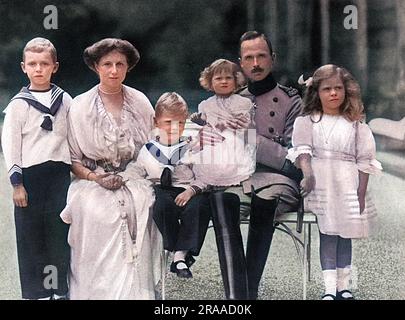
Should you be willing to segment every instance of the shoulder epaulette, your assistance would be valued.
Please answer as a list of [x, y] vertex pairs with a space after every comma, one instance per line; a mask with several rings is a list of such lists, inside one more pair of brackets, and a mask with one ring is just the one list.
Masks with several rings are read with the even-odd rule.
[[284, 85], [279, 85], [279, 88], [283, 90], [289, 97], [292, 97], [299, 94], [298, 90], [292, 87], [282, 86]]
[[249, 99], [253, 101], [254, 97], [254, 95], [250, 92], [249, 92], [247, 84], [246, 86], [244, 86], [236, 91], [235, 93], [243, 97], [249, 98]]
[[239, 94], [243, 91], [249, 87], [246, 85], [242, 87], [235, 91], [236, 94]]

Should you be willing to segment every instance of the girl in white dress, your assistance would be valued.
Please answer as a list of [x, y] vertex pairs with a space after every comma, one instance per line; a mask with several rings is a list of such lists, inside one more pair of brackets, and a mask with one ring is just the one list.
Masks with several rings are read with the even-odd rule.
[[203, 101], [198, 106], [198, 116], [192, 114], [191, 119], [198, 124], [207, 125], [224, 138], [222, 142], [212, 146], [204, 144], [204, 149], [200, 153], [199, 164], [194, 167], [197, 176], [207, 185], [218, 186], [235, 186], [249, 178], [255, 170], [256, 143], [254, 130], [250, 130], [250, 133], [254, 133], [254, 139], [249, 136], [249, 129], [255, 129], [253, 120], [254, 106], [251, 100], [235, 93], [244, 83], [244, 77], [236, 64], [226, 59], [218, 59], [201, 72], [200, 81], [201, 86], [208, 91], [213, 91], [214, 95]]
[[324, 278], [325, 292], [321, 299], [329, 300], [342, 299], [354, 299], [349, 287], [350, 282], [352, 251], [351, 239], [368, 237], [372, 233], [376, 220], [376, 210], [367, 192], [369, 174], [377, 173], [382, 169], [380, 164], [375, 158], [375, 142], [369, 127], [363, 122], [364, 110], [358, 83], [348, 71], [338, 66], [329, 64], [321, 67], [315, 71], [313, 77], [304, 82], [307, 86], [304, 98], [304, 115], [296, 119], [292, 138], [293, 148], [289, 150], [288, 158], [303, 170], [304, 177], [301, 183], [301, 193], [305, 198], [306, 209], [310, 210], [316, 214], [320, 233], [320, 259]]

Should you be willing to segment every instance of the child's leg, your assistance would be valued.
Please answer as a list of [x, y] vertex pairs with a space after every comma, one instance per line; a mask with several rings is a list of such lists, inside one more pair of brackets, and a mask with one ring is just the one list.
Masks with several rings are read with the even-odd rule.
[[337, 270], [336, 272], [337, 264], [337, 252], [338, 236], [322, 234], [320, 231], [320, 258], [324, 281], [325, 289], [324, 297], [330, 297], [331, 300], [336, 295], [337, 275]]
[[177, 241], [175, 245], [175, 251], [185, 251], [190, 253], [195, 256], [199, 254], [207, 230], [209, 219], [209, 200], [206, 194], [200, 194], [192, 197], [185, 206], [181, 209], [182, 211], [180, 215], [181, 223], [178, 234]]
[[18, 260], [19, 266], [20, 280], [23, 299], [32, 299], [47, 298], [52, 295], [52, 290], [45, 288], [44, 283], [46, 275], [44, 271], [46, 264], [46, 248], [44, 229], [44, 219], [43, 204], [41, 203], [43, 190], [39, 184], [40, 174], [38, 174], [38, 166], [25, 169], [23, 168], [24, 186], [28, 194], [28, 206], [24, 208], [15, 207], [15, 220]]
[[351, 239], [347, 239], [339, 237], [338, 239], [337, 254], [337, 291], [339, 292], [343, 299], [352, 299], [353, 297], [350, 291], [351, 270], [352, 250], [352, 243]]
[[175, 245], [177, 241], [179, 229], [179, 216], [180, 208], [175, 204], [174, 200], [178, 193], [179, 193], [178, 188], [167, 188], [163, 189], [159, 186], [155, 186], [155, 202], [153, 208], [153, 217], [156, 224], [163, 237], [163, 244], [165, 249], [171, 251], [175, 250]]
[[47, 164], [47, 172], [43, 177], [47, 177], [47, 194], [44, 211], [45, 215], [46, 246], [48, 254], [47, 261], [47, 265], [54, 267], [57, 272], [57, 283], [53, 283], [53, 293], [59, 296], [66, 296], [68, 291], [68, 274], [70, 258], [70, 248], [67, 240], [69, 225], [65, 224], [60, 217], [60, 213], [66, 205], [66, 199], [70, 181], [70, 166], [62, 163], [55, 163], [51, 162]]
[[179, 277], [188, 278], [192, 277], [192, 274], [189, 268], [194, 261], [192, 257], [194, 255], [198, 255], [204, 240], [208, 225], [209, 219], [209, 202], [207, 194], [200, 194], [193, 196], [183, 208], [180, 216], [181, 222], [179, 229], [177, 241], [175, 247], [175, 252], [171, 269], [172, 272], [176, 272]]

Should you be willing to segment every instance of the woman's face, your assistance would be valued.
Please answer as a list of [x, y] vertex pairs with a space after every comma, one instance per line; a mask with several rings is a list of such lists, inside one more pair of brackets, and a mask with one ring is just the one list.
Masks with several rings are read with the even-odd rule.
[[340, 107], [344, 101], [345, 97], [345, 90], [344, 85], [341, 79], [338, 75], [336, 75], [322, 81], [321, 82], [318, 89], [318, 92], [322, 107], [324, 113], [334, 115], [340, 114]]
[[94, 66], [99, 76], [100, 80], [100, 85], [106, 88], [115, 89], [121, 86], [121, 85], [125, 79], [128, 69], [128, 65], [127, 60], [125, 55], [117, 51], [112, 51], [101, 58], [99, 62]]

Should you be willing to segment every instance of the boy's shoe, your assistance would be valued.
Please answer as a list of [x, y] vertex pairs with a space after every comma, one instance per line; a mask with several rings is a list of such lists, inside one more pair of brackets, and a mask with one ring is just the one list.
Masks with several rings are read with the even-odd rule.
[[[192, 278], [192, 274], [185, 261], [183, 260], [178, 260], [180, 261], [173, 262], [171, 263], [170, 270], [172, 273], [176, 273], [178, 277], [183, 278]], [[179, 269], [177, 266], [179, 263], [184, 263], [186, 266], [186, 268]]]
[[329, 294], [324, 294], [321, 298], [321, 300], [337, 300], [337, 297], [335, 295]]
[[351, 291], [347, 290], [341, 290], [343, 291], [338, 291], [336, 294], [336, 300], [355, 300]]

